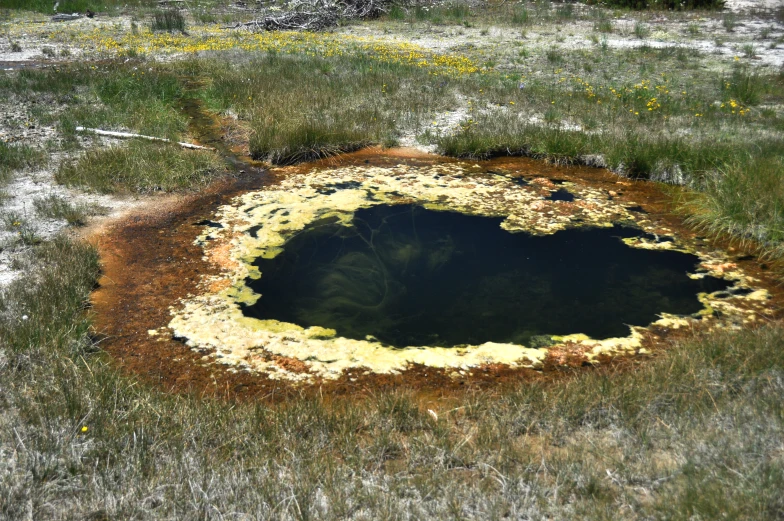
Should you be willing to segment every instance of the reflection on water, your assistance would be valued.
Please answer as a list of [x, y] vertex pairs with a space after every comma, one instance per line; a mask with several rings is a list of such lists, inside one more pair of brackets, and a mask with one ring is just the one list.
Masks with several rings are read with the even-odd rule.
[[259, 280], [247, 280], [249, 286], [262, 296], [255, 305], [243, 308], [247, 316], [336, 329], [339, 336], [361, 339], [371, 336], [393, 346], [452, 346], [460, 344], [479, 344], [489, 341], [537, 345], [543, 335], [583, 333], [597, 339], [628, 335], [628, 325], [644, 326], [656, 320], [658, 313], [691, 314], [702, 309], [696, 293], [726, 289], [728, 282], [710, 277], [694, 281], [685, 275], [696, 267], [697, 257], [679, 252], [642, 250], [626, 246], [619, 238], [638, 236], [641, 231], [623, 227], [568, 230], [544, 237], [501, 230], [501, 219], [427, 210], [415, 205], [380, 205], [356, 211], [351, 228], [327, 221], [311, 225], [286, 243], [284, 252], [273, 259], [258, 259], [255, 263], [263, 274]]

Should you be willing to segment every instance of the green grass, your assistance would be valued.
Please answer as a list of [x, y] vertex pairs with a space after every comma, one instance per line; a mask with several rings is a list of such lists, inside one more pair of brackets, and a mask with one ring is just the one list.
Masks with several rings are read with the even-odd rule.
[[361, 56], [329, 58], [277, 55], [270, 55], [231, 65], [224, 60], [206, 60], [185, 64], [190, 75], [209, 78], [207, 88], [200, 93], [209, 106], [218, 111], [233, 110], [249, 125], [249, 147], [252, 157], [281, 164], [330, 155], [340, 151], [351, 150], [370, 143], [393, 144], [405, 128], [418, 133], [434, 109], [447, 107], [454, 100], [449, 78], [431, 76], [427, 71], [416, 67], [375, 62]]
[[[703, 181], [723, 171], [754, 172], [744, 168], [782, 152], [775, 137], [764, 134], [782, 126], [775, 113], [754, 110], [758, 104], [776, 102], [781, 78], [737, 65], [721, 76], [695, 68], [703, 57], [676, 49], [643, 48], [633, 51], [605, 51], [601, 54], [553, 48], [525, 59], [524, 67], [546, 71], [526, 79], [522, 90], [516, 75], [489, 73], [452, 78], [434, 76], [416, 67], [382, 63], [354, 55], [331, 58], [277, 54], [239, 57], [230, 53], [219, 59], [203, 59], [142, 69], [119, 65], [89, 72], [80, 77], [58, 72], [25, 71], [6, 81], [6, 88], [23, 87], [33, 96], [45, 93], [71, 104], [58, 120], [67, 137], [75, 125], [128, 128], [150, 134], [178, 137], [186, 122], [178, 102], [184, 95], [201, 97], [214, 112], [234, 112], [246, 133], [249, 152], [255, 158], [283, 164], [333, 155], [372, 143], [393, 144], [405, 133], [426, 135], [434, 113], [456, 108], [458, 95], [468, 96], [476, 106], [488, 106], [492, 109], [470, 114], [460, 129], [429, 136], [447, 155], [481, 157], [503, 154], [523, 154], [565, 164], [585, 162], [595, 164], [599, 154], [607, 166], [626, 176], [687, 184], [711, 197], [719, 197], [717, 183]], [[106, 191], [126, 188], [133, 191], [184, 189], [191, 180], [200, 183], [211, 176], [186, 172], [207, 172], [203, 166], [190, 165], [172, 173], [179, 181], [148, 178], [144, 168], [124, 166], [133, 161], [118, 149], [110, 152], [108, 161], [98, 153], [89, 153], [78, 163], [69, 163], [57, 174], [60, 181]], [[778, 216], [760, 211], [744, 218], [735, 209], [754, 195], [748, 191], [736, 192], [737, 204], [731, 206], [726, 193], [720, 197], [726, 210], [716, 228], [749, 237], [765, 237], [765, 251], [779, 251]], [[782, 202], [779, 190], [766, 190], [767, 210]], [[543, 123], [530, 123], [523, 114], [540, 114]], [[176, 151], [176, 157], [196, 157], [190, 152]], [[101, 100], [97, 108], [85, 103], [89, 99]], [[571, 129], [563, 123], [576, 124], [586, 130]], [[704, 215], [717, 216], [716, 206]], [[608, 77], [608, 66], [618, 73]], [[504, 105], [503, 111], [491, 107]]]
[[575, 13], [574, 9], [573, 4], [569, 3], [565, 3], [561, 6], [555, 10], [555, 18], [562, 21], [575, 20]]
[[119, 146], [90, 150], [75, 160], [63, 163], [56, 174], [56, 179], [59, 183], [71, 186], [76, 186], [104, 193], [124, 192], [147, 193], [159, 191], [183, 190], [197, 188], [226, 173], [225, 167], [221, 160], [215, 153], [206, 151], [186, 150], [174, 145], [151, 143], [135, 139], [126, 146]]
[[391, 6], [387, 14], [389, 19], [398, 21], [406, 19], [407, 14], [405, 10], [399, 5], [396, 4]]
[[517, 7], [513, 9], [511, 17], [511, 23], [514, 25], [524, 25], [530, 22], [530, 14], [529, 10], [524, 7]]
[[414, 22], [427, 22], [435, 24], [456, 24], [461, 25], [470, 24], [470, 19], [476, 16], [475, 10], [470, 3], [459, 1], [436, 3], [431, 5], [415, 4], [409, 11], [409, 21]]
[[4, 248], [10, 246], [33, 246], [41, 243], [41, 239], [35, 226], [27, 216], [13, 211], [4, 213], [0, 217], [2, 224], [2, 229], [13, 234], [13, 238], [8, 243], [3, 245]]
[[700, 229], [717, 235], [730, 237], [754, 245], [759, 245], [764, 252], [777, 259], [784, 258], [784, 171], [784, 147], [780, 146], [763, 154], [746, 152], [722, 163], [720, 167], [705, 175], [700, 181], [699, 191], [691, 194], [681, 205], [689, 216], [689, 221]]
[[290, 164], [327, 157], [360, 149], [372, 143], [360, 129], [346, 127], [345, 121], [326, 121], [319, 119], [291, 122], [281, 118], [255, 128], [250, 143], [252, 154], [258, 158], [263, 158], [275, 164]]
[[744, 68], [736, 68], [728, 75], [721, 80], [722, 98], [725, 102], [735, 98], [739, 102], [745, 105], [758, 105], [764, 94], [770, 92], [776, 82], [771, 82], [769, 78], [763, 78], [757, 73]]
[[[276, 406], [253, 403], [227, 404], [218, 400], [168, 394], [121, 374], [90, 340], [89, 318], [83, 311], [98, 274], [98, 256], [89, 246], [60, 239], [35, 249], [36, 262], [27, 279], [17, 281], [0, 299], [0, 444], [7, 465], [0, 477], [0, 517], [18, 520], [31, 510], [35, 519], [209, 519], [234, 518], [317, 519], [393, 519], [409, 517], [433, 519], [573, 518], [590, 519], [775, 519], [783, 513], [784, 466], [779, 455], [784, 424], [784, 331], [776, 324], [740, 333], [717, 333], [682, 343], [628, 371], [605, 368], [578, 371], [555, 382], [524, 382], [503, 390], [468, 392], [456, 399], [420, 401], [405, 391], [362, 392], [347, 398], [302, 397]], [[438, 421], [425, 411], [436, 410]]]
[[[430, 3], [417, 3], [394, 3], [387, 13], [388, 20], [405, 21], [414, 24], [425, 24], [474, 27], [480, 24], [510, 25], [515, 26], [530, 24], [571, 21], [585, 18], [600, 12], [606, 17], [606, 13], [611, 13], [610, 9], [625, 9], [661, 11], [666, 10], [686, 11], [691, 10], [722, 10], [724, 5], [724, 0], [600, 0], [582, 0], [582, 3], [598, 7], [591, 10], [578, 8], [572, 3], [554, 3], [547, 0], [540, 0], [517, 2], [482, 2], [478, 4], [459, 0]], [[596, 23], [603, 26], [604, 32], [612, 32], [611, 20], [606, 19]]]
[[186, 24], [184, 16], [177, 10], [169, 9], [170, 10], [158, 11], [153, 14], [153, 18], [150, 27], [153, 32], [163, 31], [170, 32], [178, 31], [184, 33], [186, 32]]
[[97, 66], [75, 64], [54, 69], [36, 70], [23, 70], [11, 75], [0, 76], [0, 94], [16, 97], [24, 101], [39, 103], [44, 100], [53, 105], [63, 105], [63, 111], [45, 113], [41, 118], [43, 124], [50, 124], [55, 121], [67, 139], [73, 140], [75, 126], [81, 126], [111, 130], [127, 129], [131, 131], [176, 140], [187, 128], [187, 118], [177, 107], [183, 92], [181, 83], [164, 69], [145, 66], [138, 61], [131, 63], [113, 63]]
[[[736, 234], [741, 238], [763, 238], [763, 251], [782, 257], [779, 208], [784, 206], [784, 194], [776, 185], [781, 173], [757, 177], [756, 169], [784, 153], [780, 132], [783, 127], [775, 111], [756, 109], [759, 105], [779, 103], [781, 75], [763, 74], [760, 70], [736, 65], [717, 77], [715, 73], [703, 72], [696, 67], [705, 57], [672, 49], [642, 48], [632, 52], [610, 50], [598, 53], [551, 48], [528, 60], [518, 81], [514, 75], [496, 76], [485, 75], [482, 95], [477, 96], [477, 86], [466, 80], [459, 88], [474, 91], [474, 106], [483, 110], [471, 110], [457, 130], [432, 137], [442, 153], [453, 156], [482, 158], [500, 155], [526, 155], [564, 164], [581, 163], [605, 165], [626, 176], [687, 185], [715, 202], [712, 210], [693, 220], [713, 230]], [[717, 191], [724, 173], [732, 170], [736, 189]], [[764, 194], [755, 194], [763, 178], [767, 184]], [[706, 226], [703, 218], [717, 219], [715, 227]]]
[[50, 196], [38, 198], [33, 200], [33, 206], [38, 216], [44, 218], [65, 220], [69, 225], [76, 226], [82, 226], [86, 224], [89, 217], [99, 215], [105, 215], [106, 209], [94, 204], [73, 204], [64, 198], [56, 195], [50, 195]]
[[650, 28], [645, 24], [641, 22], [636, 22], [634, 28], [634, 33], [637, 38], [641, 39], [645, 39], [650, 33]]
[[0, 184], [7, 183], [10, 179], [13, 171], [40, 165], [45, 161], [45, 157], [41, 151], [26, 145], [10, 145], [0, 140]]
[[614, 26], [612, 21], [608, 19], [603, 19], [596, 22], [594, 26], [594, 30], [603, 33], [612, 33], [614, 29]]
[[730, 12], [723, 15], [722, 20], [722, 24], [727, 32], [733, 32], [735, 27], [737, 24], [737, 18], [735, 14]]
[[[250, 152], [254, 157], [284, 163], [320, 157], [372, 143], [393, 144], [403, 127], [418, 130], [434, 109], [447, 106], [453, 99], [449, 80], [431, 76], [427, 70], [412, 66], [381, 63], [362, 56], [335, 58], [282, 55], [255, 56], [248, 59], [229, 54], [237, 63], [212, 59], [150, 67], [140, 62], [108, 64], [95, 69], [84, 66], [44, 71], [25, 71], [0, 79], [0, 91], [30, 100], [48, 97], [66, 106], [57, 116], [41, 116], [45, 123], [54, 118], [70, 146], [77, 146], [74, 129], [79, 126], [109, 130], [125, 130], [176, 140], [186, 131], [188, 119], [181, 109], [180, 103], [184, 96], [202, 96], [214, 110], [236, 110], [251, 127]], [[205, 84], [187, 91], [185, 85], [191, 78]]]
[[689, 202], [680, 205], [690, 216], [688, 221], [704, 231], [734, 238], [753, 246], [776, 259], [784, 258], [784, 165], [784, 144], [777, 138], [739, 139], [728, 135], [712, 136], [708, 134], [692, 140], [679, 139], [630, 122], [615, 131], [593, 134], [535, 125], [522, 125], [515, 118], [491, 117], [479, 119], [473, 129], [439, 139], [444, 153], [457, 156], [486, 157], [497, 155], [524, 155], [546, 159], [560, 164], [579, 163], [594, 164], [596, 154], [602, 154], [606, 166], [626, 176], [689, 185], [691, 189]]
[[[152, 0], [59, 0], [58, 13], [72, 13], [74, 12], [83, 13], [89, 9], [95, 12], [101, 12], [107, 10], [113, 10], [122, 9], [130, 7], [141, 7], [157, 5], [157, 2]], [[0, 9], [15, 9], [39, 12], [49, 14], [54, 14], [54, 10], [55, 0], [0, 0]]]

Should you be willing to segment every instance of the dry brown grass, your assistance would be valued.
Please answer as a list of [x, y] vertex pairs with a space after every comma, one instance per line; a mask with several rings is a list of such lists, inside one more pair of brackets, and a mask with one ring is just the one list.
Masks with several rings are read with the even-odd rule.
[[515, 391], [469, 393], [457, 401], [428, 403], [439, 414], [436, 421], [415, 397], [404, 392], [384, 392], [336, 400], [305, 398], [281, 405], [239, 404], [167, 394], [121, 375], [89, 340], [89, 319], [82, 310], [97, 275], [97, 258], [89, 247], [60, 240], [39, 248], [30, 276], [12, 286], [0, 301], [0, 451], [7, 463], [0, 473], [0, 515], [6, 518], [63, 519], [69, 518], [140, 519], [450, 519], [559, 518], [624, 519], [679, 518], [774, 519], [783, 514], [784, 463], [780, 456], [784, 416], [784, 332], [776, 324], [740, 333], [720, 333], [683, 343], [632, 371], [582, 371], [555, 383], [522, 384]]

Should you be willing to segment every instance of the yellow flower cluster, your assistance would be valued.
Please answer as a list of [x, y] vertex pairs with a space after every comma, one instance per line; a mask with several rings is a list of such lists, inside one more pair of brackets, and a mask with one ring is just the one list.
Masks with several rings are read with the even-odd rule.
[[731, 99], [727, 102], [721, 104], [720, 108], [728, 111], [732, 114], [736, 114], [740, 116], [744, 116], [751, 110], [748, 108], [743, 106], [734, 99]]
[[[587, 81], [572, 73], [571, 78], [579, 90], [590, 100], [595, 99], [600, 104], [604, 101], [620, 100], [625, 110], [632, 115], [639, 116], [641, 111], [645, 113], [653, 113], [661, 110], [665, 104], [674, 101], [670, 89], [667, 78], [663, 74], [661, 84], [654, 84], [649, 80], [643, 80], [630, 86], [616, 88], [611, 86], [593, 86]], [[720, 106], [729, 113], [744, 116], [751, 110], [741, 106], [736, 99], [732, 99]], [[693, 114], [695, 118], [703, 117], [704, 113], [699, 110]], [[567, 76], [558, 76], [557, 83], [563, 83]], [[688, 93], [682, 90], [681, 95], [685, 99]], [[560, 75], [561, 69], [555, 71], [556, 75]], [[728, 82], [724, 88], [730, 88]], [[600, 95], [603, 90], [606, 94]]]
[[146, 29], [130, 31], [105, 26], [86, 31], [72, 30], [69, 34], [61, 31], [49, 34], [49, 38], [64, 41], [77, 42], [83, 50], [104, 55], [115, 55], [126, 53], [165, 55], [174, 55], [233, 50], [295, 54], [326, 57], [360, 55], [377, 62], [410, 65], [426, 69], [433, 74], [455, 76], [476, 73], [480, 69], [474, 62], [464, 56], [433, 53], [411, 43], [392, 43], [359, 36], [322, 33], [285, 31], [261, 32], [213, 27], [196, 28], [188, 34], [172, 33], [154, 33]]

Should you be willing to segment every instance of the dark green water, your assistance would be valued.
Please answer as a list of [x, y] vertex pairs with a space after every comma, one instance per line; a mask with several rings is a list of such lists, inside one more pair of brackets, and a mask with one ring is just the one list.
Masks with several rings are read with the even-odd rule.
[[619, 239], [641, 235], [639, 230], [621, 227], [563, 231], [543, 237], [501, 230], [502, 219], [426, 210], [413, 205], [381, 205], [357, 211], [351, 228], [329, 223], [315, 223], [287, 242], [284, 252], [272, 260], [260, 259], [255, 262], [262, 273], [262, 279], [246, 281], [261, 297], [256, 304], [243, 309], [246, 316], [335, 329], [340, 336], [363, 340], [368, 334], [392, 346], [478, 344], [488, 341], [530, 344], [533, 336], [583, 333], [597, 339], [629, 335], [628, 325], [646, 325], [657, 319], [658, 313], [690, 314], [701, 310], [696, 294], [726, 289], [728, 282], [710, 277], [695, 281], [686, 276], [696, 265], [697, 257], [679, 252], [641, 250], [628, 247]]

